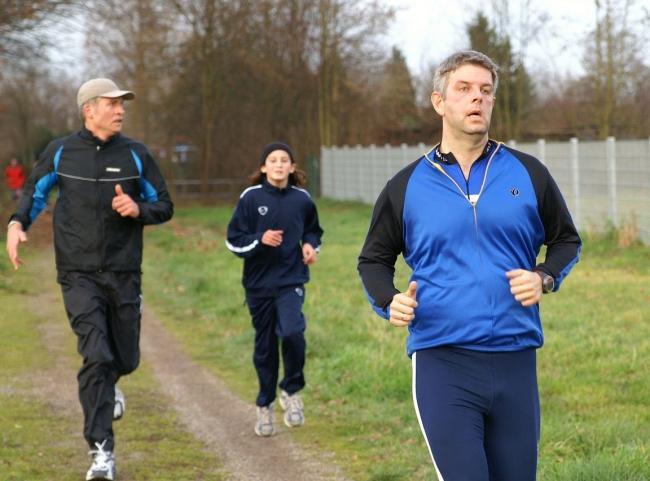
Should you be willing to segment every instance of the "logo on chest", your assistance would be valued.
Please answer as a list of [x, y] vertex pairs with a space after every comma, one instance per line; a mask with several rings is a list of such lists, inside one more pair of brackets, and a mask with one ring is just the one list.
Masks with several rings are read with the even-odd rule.
[[116, 167], [107, 167], [106, 170], [108, 172], [117, 172], [115, 173], [121, 172], [121, 169]]
[[520, 194], [520, 190], [516, 187], [511, 187], [509, 191], [512, 196], [514, 197], [518, 197]]
[[257, 208], [259, 214], [263, 216], [267, 214], [268, 212], [268, 207], [266, 206], [259, 206], [258, 209]]

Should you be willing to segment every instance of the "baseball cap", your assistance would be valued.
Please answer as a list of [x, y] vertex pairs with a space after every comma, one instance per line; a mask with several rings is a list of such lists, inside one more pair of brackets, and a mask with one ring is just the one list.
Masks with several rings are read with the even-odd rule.
[[112, 80], [105, 78], [95, 78], [88, 81], [81, 85], [78, 91], [77, 98], [78, 107], [80, 108], [86, 102], [96, 97], [117, 98], [121, 97], [125, 100], [131, 100], [135, 98], [135, 96], [133, 92], [125, 90], [120, 90], [116, 84]]

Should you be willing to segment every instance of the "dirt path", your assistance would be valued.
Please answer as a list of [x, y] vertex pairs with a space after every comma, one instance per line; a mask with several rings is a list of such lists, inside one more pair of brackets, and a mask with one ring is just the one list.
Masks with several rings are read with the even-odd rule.
[[[144, 359], [151, 364], [165, 394], [169, 397], [189, 431], [218, 452], [233, 480], [250, 481], [298, 481], [345, 480], [342, 474], [330, 464], [309, 456], [291, 441], [284, 425], [278, 429], [281, 433], [271, 438], [261, 439], [254, 434], [252, 429], [255, 416], [254, 406], [239, 399], [216, 377], [189, 359], [182, 351], [176, 342], [149, 310], [145, 310], [143, 321], [142, 347]], [[276, 420], [281, 422], [280, 413], [276, 413]]]
[[[346, 481], [340, 470], [327, 461], [328, 455], [315, 456], [307, 453], [293, 442], [283, 423], [279, 430], [279, 434], [271, 438], [257, 438], [252, 428], [255, 417], [254, 406], [238, 398], [218, 378], [190, 359], [150, 309], [144, 308], [141, 341], [142, 361], [151, 367], [158, 382], [160, 390], [177, 412], [186, 429], [223, 460], [228, 479], [235, 481]], [[50, 354], [58, 360], [51, 368], [33, 379], [34, 393], [66, 415], [81, 420], [81, 411], [77, 398], [76, 373], [77, 367], [66, 352], [71, 334], [63, 309], [60, 294], [51, 288], [33, 297], [29, 308], [44, 321], [40, 326], [40, 333]], [[54, 279], [54, 262], [51, 247], [43, 246], [43, 254], [39, 256], [30, 270], [50, 279]], [[70, 441], [80, 453], [80, 461], [86, 445], [77, 431]], [[32, 233], [39, 245], [38, 238], [47, 235], [45, 230]], [[281, 413], [276, 413], [276, 421], [281, 425]], [[30, 238], [30, 248], [35, 248]]]

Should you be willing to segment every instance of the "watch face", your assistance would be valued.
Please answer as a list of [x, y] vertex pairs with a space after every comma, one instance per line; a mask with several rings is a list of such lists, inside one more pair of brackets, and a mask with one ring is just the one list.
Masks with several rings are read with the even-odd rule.
[[546, 275], [543, 279], [543, 291], [546, 293], [551, 292], [554, 288], [554, 286], [555, 282], [553, 277]]

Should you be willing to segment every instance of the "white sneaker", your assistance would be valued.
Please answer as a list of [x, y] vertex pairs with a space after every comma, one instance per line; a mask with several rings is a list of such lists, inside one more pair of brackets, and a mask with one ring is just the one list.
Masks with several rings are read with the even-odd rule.
[[289, 427], [296, 427], [304, 425], [304, 409], [302, 400], [299, 394], [295, 393], [292, 396], [282, 389], [281, 391], [279, 402], [284, 411], [284, 423]]
[[96, 449], [91, 450], [89, 453], [92, 457], [93, 461], [86, 475], [86, 481], [114, 481], [116, 472], [114, 454], [110, 451], [106, 451], [102, 448], [106, 442], [106, 439], [101, 443], [95, 443]]
[[271, 436], [275, 433], [274, 424], [274, 419], [273, 414], [272, 405], [265, 407], [257, 407], [257, 421], [254, 430], [257, 435], [263, 437], [267, 437]]
[[125, 398], [123, 392], [115, 385], [115, 399], [113, 416], [113, 420], [118, 420], [122, 418], [124, 414], [126, 405]]

